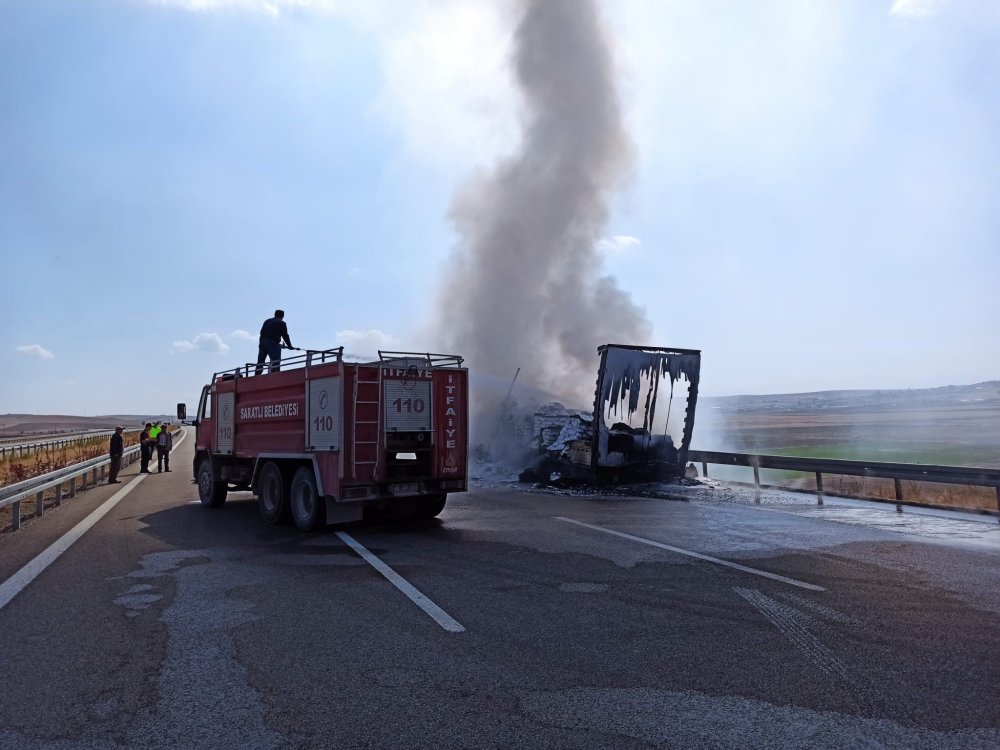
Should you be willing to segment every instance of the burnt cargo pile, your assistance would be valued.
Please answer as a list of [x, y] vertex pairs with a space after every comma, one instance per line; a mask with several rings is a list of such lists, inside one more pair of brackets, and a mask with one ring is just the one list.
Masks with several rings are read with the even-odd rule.
[[700, 368], [700, 350], [607, 344], [598, 348], [600, 357], [593, 412], [574, 411], [554, 402], [538, 407], [533, 416], [532, 444], [538, 449], [534, 462], [519, 475], [522, 481], [547, 483], [552, 481], [602, 484], [667, 480], [683, 476], [693, 432]]

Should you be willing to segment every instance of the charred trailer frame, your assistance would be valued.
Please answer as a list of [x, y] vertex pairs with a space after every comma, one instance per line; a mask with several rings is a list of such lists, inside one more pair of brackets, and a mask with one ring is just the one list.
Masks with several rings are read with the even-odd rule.
[[[595, 393], [591, 459], [591, 469], [597, 481], [616, 481], [624, 477], [656, 479], [683, 476], [693, 431], [700, 370], [700, 350], [607, 344], [599, 347], [600, 363]], [[682, 377], [689, 382], [681, 442], [672, 455], [652, 450], [652, 432], [660, 382], [665, 376], [670, 378], [671, 400], [675, 382]], [[639, 410], [643, 380], [649, 381], [644, 398], [642, 432], [650, 444], [629, 459], [614, 461], [610, 456], [611, 429], [605, 424], [605, 417], [612, 409], [616, 412], [627, 399], [626, 409], [628, 417]]]

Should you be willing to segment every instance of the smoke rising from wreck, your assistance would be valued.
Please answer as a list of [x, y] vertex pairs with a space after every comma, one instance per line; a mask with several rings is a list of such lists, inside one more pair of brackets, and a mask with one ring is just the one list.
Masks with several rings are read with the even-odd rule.
[[512, 65], [522, 102], [520, 145], [516, 152], [500, 161], [489, 173], [471, 180], [456, 194], [450, 215], [460, 236], [440, 304], [441, 325], [453, 351], [463, 354], [479, 383], [493, 382], [497, 388], [478, 387], [473, 392], [474, 417], [491, 421], [517, 368], [521, 368], [518, 384], [536, 387], [574, 407], [589, 408], [593, 401], [598, 345], [605, 343], [647, 343], [652, 327], [645, 314], [611, 276], [603, 274], [597, 244], [607, 223], [610, 201], [632, 165], [633, 147], [623, 128], [608, 33], [593, 0], [520, 0], [512, 5], [523, 13], [514, 33]]

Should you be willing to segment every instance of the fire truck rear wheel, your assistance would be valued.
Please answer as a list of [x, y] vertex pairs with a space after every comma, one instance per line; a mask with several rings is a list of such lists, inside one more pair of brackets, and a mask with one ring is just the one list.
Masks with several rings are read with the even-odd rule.
[[442, 494], [424, 498], [421, 502], [416, 512], [416, 517], [424, 519], [434, 518], [442, 512], [445, 506], [447, 495]]
[[288, 509], [287, 488], [281, 468], [275, 462], [267, 462], [261, 469], [257, 484], [258, 509], [263, 520], [270, 524], [277, 524], [286, 520], [289, 513]]
[[204, 458], [199, 465], [197, 479], [199, 498], [203, 506], [212, 508], [221, 507], [225, 502], [228, 490], [226, 483], [215, 481], [210, 459]]
[[292, 518], [296, 526], [303, 531], [312, 531], [325, 525], [326, 511], [325, 499], [318, 494], [313, 468], [302, 467], [297, 470], [292, 479], [289, 499]]

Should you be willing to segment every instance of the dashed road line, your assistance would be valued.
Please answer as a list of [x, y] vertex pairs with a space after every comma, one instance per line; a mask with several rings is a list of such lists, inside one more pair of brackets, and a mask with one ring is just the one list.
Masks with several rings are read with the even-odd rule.
[[813, 591], [825, 591], [826, 589], [816, 585], [725, 560], [644, 538], [564, 517], [554, 517], [558, 520], [570, 523], [641, 543], [656, 547], [737, 570]]
[[465, 628], [427, 597], [385, 563], [345, 532], [337, 531], [336, 535], [346, 544], [373, 567], [444, 629], [450, 632], [456, 633], [465, 632]]

